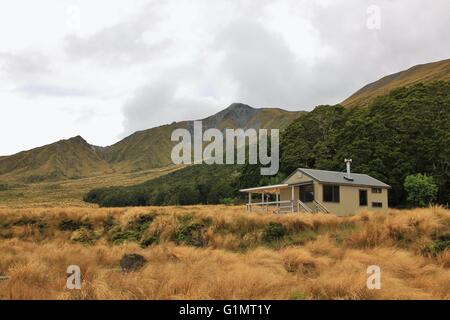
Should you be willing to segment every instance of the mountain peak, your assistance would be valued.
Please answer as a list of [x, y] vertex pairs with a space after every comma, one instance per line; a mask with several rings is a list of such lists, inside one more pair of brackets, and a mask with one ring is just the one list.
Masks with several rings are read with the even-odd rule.
[[223, 111], [227, 110], [231, 111], [232, 110], [252, 110], [256, 109], [248, 105], [241, 103], [239, 103], [235, 102], [230, 105], [225, 109]]
[[78, 135], [77, 136], [69, 138], [70, 139], [66, 139], [69, 141], [78, 142], [84, 143], [88, 143], [87, 142], [82, 136]]

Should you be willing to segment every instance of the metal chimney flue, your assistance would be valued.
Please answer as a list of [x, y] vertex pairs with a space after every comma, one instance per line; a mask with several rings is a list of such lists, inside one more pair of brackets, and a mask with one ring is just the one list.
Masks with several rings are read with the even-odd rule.
[[344, 160], [346, 164], [346, 171], [347, 171], [346, 176], [343, 177], [348, 180], [353, 181], [353, 178], [351, 176], [351, 167], [352, 159], [344, 159]]

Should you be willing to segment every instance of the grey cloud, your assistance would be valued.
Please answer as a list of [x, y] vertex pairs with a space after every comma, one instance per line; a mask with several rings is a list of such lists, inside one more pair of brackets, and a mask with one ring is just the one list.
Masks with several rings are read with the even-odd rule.
[[307, 76], [308, 69], [302, 62], [298, 61], [285, 42], [280, 36], [267, 30], [263, 25], [250, 20], [238, 20], [230, 23], [216, 39], [216, 49], [224, 52], [222, 71], [231, 78], [237, 86], [236, 100], [257, 106], [267, 106], [300, 107], [303, 100], [299, 98], [306, 89], [302, 85]]
[[[319, 104], [331, 104], [338, 103], [364, 85], [390, 73], [397, 72], [414, 65], [447, 58], [450, 51], [450, 42], [445, 40], [446, 30], [450, 30], [450, 21], [446, 17], [449, 11], [442, 9], [450, 5], [444, 1], [438, 1], [438, 6], [426, 6], [423, 1], [410, 1], [406, 4], [391, 0], [371, 1], [349, 1], [331, 2], [324, 7], [319, 3], [314, 3], [308, 12], [308, 19], [312, 26], [318, 33], [320, 43], [329, 50], [329, 54], [323, 55], [317, 51], [314, 64], [310, 64], [298, 58], [290, 49], [280, 34], [271, 32], [260, 22], [250, 15], [240, 20], [233, 20], [216, 38], [216, 50], [221, 50], [224, 55], [222, 71], [224, 75], [230, 77], [237, 87], [236, 100], [259, 106], [278, 106], [290, 109], [310, 109]], [[381, 30], [369, 30], [365, 24], [369, 16], [366, 11], [369, 5], [378, 5], [381, 10]]]
[[200, 97], [195, 97], [177, 96], [178, 85], [175, 80], [171, 82], [162, 82], [141, 87], [135, 91], [131, 99], [126, 102], [123, 108], [123, 113], [125, 118], [123, 137], [135, 131], [146, 129], [163, 124], [167, 124], [174, 121], [191, 120], [202, 118], [209, 114], [217, 106], [217, 102], [210, 98]]
[[78, 88], [68, 87], [57, 85], [38, 83], [27, 83], [22, 85], [21, 85], [14, 89], [14, 91], [31, 97], [42, 96], [65, 97], [75, 97], [88, 96], [93, 94], [87, 90]]
[[[446, 30], [450, 30], [450, 21], [447, 17], [450, 7], [448, 1], [437, 0], [430, 5], [420, 0], [407, 2], [386, 0], [363, 1], [357, 0], [350, 0], [337, 4], [333, 3], [330, 7], [322, 7], [316, 4], [310, 21], [319, 33], [321, 42], [332, 48], [333, 55], [317, 61], [314, 74], [316, 79], [320, 79], [323, 87], [327, 89], [323, 96], [327, 103], [332, 96], [335, 103], [340, 102], [363, 86], [388, 74], [394, 73], [418, 64], [449, 58], [450, 42], [446, 40]], [[379, 30], [371, 30], [366, 27], [366, 21], [369, 16], [366, 11], [369, 5], [377, 5], [380, 9], [381, 26]]]
[[14, 81], [19, 81], [48, 74], [51, 70], [50, 63], [50, 59], [46, 56], [41, 53], [32, 51], [24, 51], [22, 52], [0, 52], [0, 70], [3, 70], [8, 76], [8, 77]]
[[57, 97], [80, 96], [87, 96], [92, 94], [89, 90], [80, 88], [75, 86], [56, 84], [52, 78], [56, 76], [51, 60], [49, 57], [40, 52], [32, 51], [22, 51], [20, 52], [8, 53], [0, 52], [0, 70], [3, 70], [15, 86], [12, 91], [23, 95], [27, 97], [50, 96]]
[[[290, 47], [284, 36], [293, 30], [270, 29], [270, 24], [265, 24], [264, 5], [274, 2], [234, 2], [232, 16], [216, 18], [221, 21], [211, 30], [194, 30], [207, 35], [208, 41], [195, 43], [200, 47], [186, 49], [170, 40], [171, 34], [166, 34], [150, 44], [148, 35], [155, 31], [166, 18], [161, 10], [162, 2], [154, 2], [136, 15], [85, 38], [73, 36], [66, 38], [66, 52], [74, 59], [91, 59], [102, 64], [125, 66], [136, 63], [142, 63], [142, 71], [152, 74], [147, 86], [139, 87], [123, 107], [125, 133], [179, 120], [200, 118], [213, 113], [226, 106], [218, 103], [226, 100], [243, 102], [256, 107], [279, 107], [294, 110], [311, 109], [318, 104], [337, 104], [364, 85], [390, 73], [396, 72], [416, 64], [447, 58], [450, 51], [450, 42], [445, 39], [450, 22], [447, 18], [449, 4], [443, 0], [437, 0], [432, 7], [420, 0], [412, 0], [407, 3], [389, 0], [373, 0], [369, 1], [353, 0], [309, 3], [305, 5], [295, 1], [279, 1], [295, 7], [300, 19], [308, 21], [319, 45], [327, 51], [314, 53], [313, 59], [307, 61], [302, 59], [302, 54]], [[381, 10], [381, 30], [369, 30], [366, 25], [368, 5], [378, 5]], [[158, 59], [158, 55], [174, 59], [169, 68]], [[196, 86], [198, 90], [185, 90], [187, 86], [191, 89]], [[151, 60], [151, 68], [145, 65]], [[284, 28], [292, 28], [288, 23]], [[207, 71], [214, 70], [214, 75]], [[298, 41], [304, 41], [300, 36]]]
[[69, 57], [75, 60], [85, 59], [92, 60], [99, 64], [104, 64], [110, 66], [126, 66], [131, 64], [144, 62], [158, 54], [162, 54], [171, 42], [169, 39], [162, 39], [150, 44], [145, 35], [160, 21], [160, 17], [156, 15], [157, 2], [150, 5], [146, 6], [137, 14], [119, 23], [103, 29], [87, 37], [82, 37], [74, 35], [67, 36], [64, 42], [64, 48]]

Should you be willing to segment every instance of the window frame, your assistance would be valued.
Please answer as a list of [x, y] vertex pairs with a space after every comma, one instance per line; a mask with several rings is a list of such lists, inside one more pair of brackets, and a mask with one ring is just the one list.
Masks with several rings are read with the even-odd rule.
[[[364, 207], [368, 207], [368, 190], [366, 189], [359, 189], [359, 206]], [[365, 204], [361, 204], [361, 193], [364, 192], [365, 194]]]
[[378, 201], [375, 201], [370, 204], [372, 204], [372, 208], [383, 208], [383, 203]]
[[382, 188], [378, 187], [372, 187], [371, 190], [372, 193], [377, 194], [381, 194], [382, 192]]
[[[322, 187], [322, 198], [323, 202], [334, 203], [340, 203], [340, 185], [334, 184], [323, 184]], [[326, 197], [325, 187], [331, 188], [331, 200], [327, 200]]]

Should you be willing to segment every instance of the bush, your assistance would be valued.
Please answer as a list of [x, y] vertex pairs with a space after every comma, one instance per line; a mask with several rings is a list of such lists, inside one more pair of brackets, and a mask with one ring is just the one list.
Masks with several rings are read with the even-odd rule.
[[92, 244], [95, 242], [96, 238], [94, 233], [91, 229], [82, 228], [81, 229], [74, 231], [70, 239], [72, 242], [84, 244]]
[[221, 200], [221, 204], [228, 205], [234, 205], [240, 202], [241, 201], [237, 198], [232, 198], [226, 197], [228, 198], [224, 198]]
[[194, 220], [192, 216], [186, 215], [178, 218], [180, 225], [175, 231], [171, 238], [177, 245], [189, 245], [199, 247], [201, 247], [205, 245], [204, 233], [205, 229], [212, 221], [206, 220], [202, 221]]
[[119, 228], [114, 228], [110, 230], [109, 235], [109, 241], [114, 245], [119, 245], [127, 241], [133, 241], [138, 242], [140, 238], [141, 234], [137, 231], [133, 230], [122, 230]]
[[133, 253], [134, 254], [126, 254], [121, 258], [120, 262], [121, 270], [125, 272], [129, 272], [136, 271], [142, 268], [145, 264], [147, 262], [145, 258], [141, 255]]
[[145, 248], [151, 245], [156, 244], [159, 242], [159, 236], [155, 234], [149, 234], [149, 235], [143, 238], [140, 242], [140, 246], [143, 248]]
[[429, 248], [431, 253], [435, 255], [440, 253], [444, 251], [445, 250], [450, 249], [450, 233], [446, 233], [446, 234], [439, 236]]
[[58, 226], [59, 230], [64, 231], [75, 231], [82, 228], [91, 229], [92, 229], [92, 224], [88, 221], [82, 221], [65, 218], [66, 219], [61, 220]]
[[432, 177], [425, 175], [419, 174], [414, 175], [410, 175], [405, 178], [404, 185], [405, 190], [407, 193], [407, 200], [411, 205], [415, 206], [424, 207], [432, 203], [436, 199], [438, 188], [434, 181]]
[[278, 223], [270, 222], [266, 227], [263, 234], [263, 239], [266, 243], [270, 243], [278, 240], [282, 238], [287, 234], [286, 229], [282, 224]]
[[112, 244], [116, 245], [121, 244], [126, 241], [130, 241], [141, 242], [141, 245], [148, 246], [151, 240], [149, 239], [144, 239], [142, 242], [141, 240], [144, 233], [147, 229], [156, 216], [153, 212], [148, 214], [142, 214], [138, 216], [134, 219], [128, 222], [127, 226], [123, 229], [119, 227], [112, 228], [109, 232], [109, 240]]
[[115, 220], [113, 216], [110, 215], [109, 214], [103, 222], [103, 227], [105, 231], [108, 231], [113, 228], [115, 224]]
[[38, 224], [39, 222], [39, 220], [34, 218], [22, 217], [14, 222], [14, 225], [17, 226], [34, 225]]

